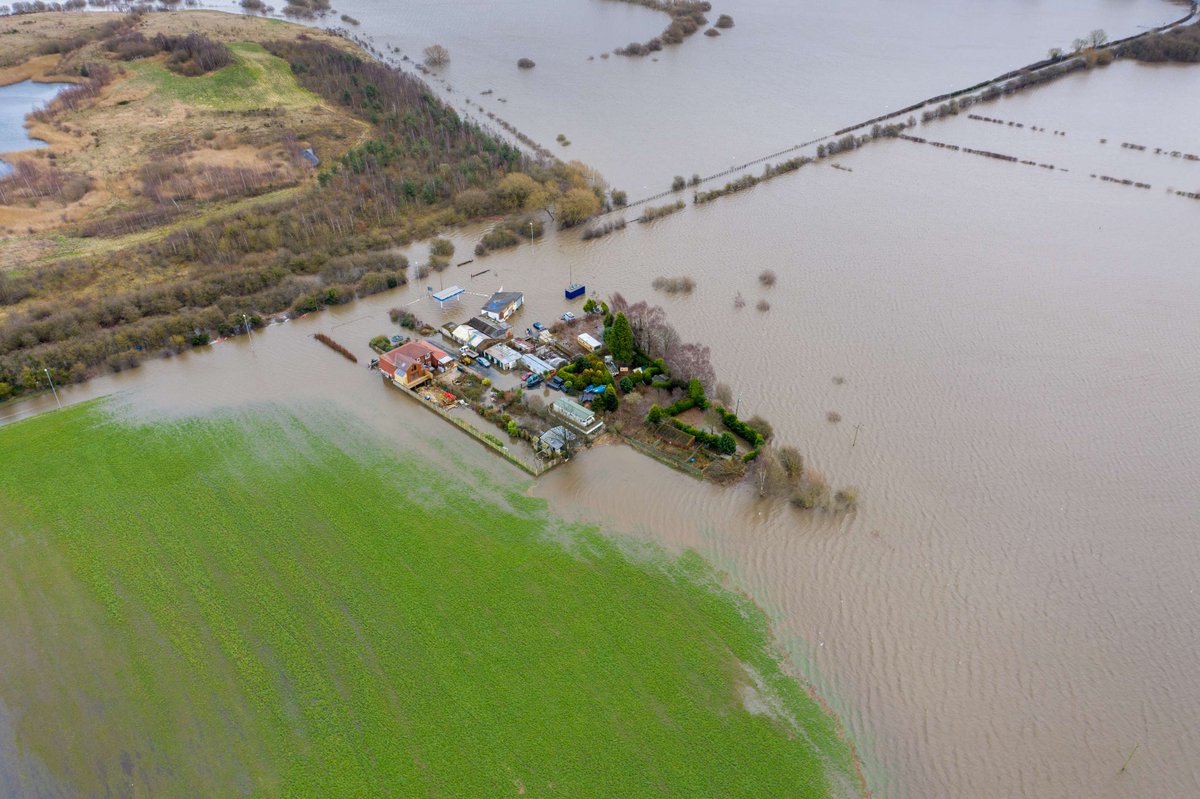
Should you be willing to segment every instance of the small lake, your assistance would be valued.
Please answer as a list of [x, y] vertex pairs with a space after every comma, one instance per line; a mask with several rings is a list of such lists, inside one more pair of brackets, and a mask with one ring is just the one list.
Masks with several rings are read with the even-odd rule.
[[[63, 89], [72, 84], [64, 83], [37, 83], [28, 80], [0, 88], [0, 154], [43, 146], [44, 142], [29, 137], [25, 128], [25, 119], [28, 114], [46, 104]], [[0, 178], [7, 176], [12, 170], [8, 164], [0, 159]]]

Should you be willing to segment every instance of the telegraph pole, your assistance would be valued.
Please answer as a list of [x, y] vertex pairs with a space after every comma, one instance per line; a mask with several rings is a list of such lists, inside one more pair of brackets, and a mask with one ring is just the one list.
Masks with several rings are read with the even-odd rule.
[[61, 401], [58, 395], [51, 376], [47, 368], [44, 367], [44, 371], [49, 381], [53, 393], [57, 403], [58, 409], [62, 409]]

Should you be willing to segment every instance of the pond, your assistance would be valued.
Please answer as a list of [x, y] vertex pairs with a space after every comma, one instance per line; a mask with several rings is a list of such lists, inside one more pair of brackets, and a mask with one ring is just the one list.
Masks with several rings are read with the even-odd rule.
[[[17, 83], [0, 87], [0, 154], [43, 146], [46, 144], [29, 136], [25, 127], [25, 118], [31, 112], [43, 106], [70, 84], [64, 83], [37, 83], [27, 80]], [[6, 177], [12, 170], [8, 164], [0, 159], [0, 178]]]

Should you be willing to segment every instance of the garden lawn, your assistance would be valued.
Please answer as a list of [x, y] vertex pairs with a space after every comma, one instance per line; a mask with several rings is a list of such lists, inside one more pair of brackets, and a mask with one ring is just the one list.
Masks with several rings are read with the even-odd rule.
[[448, 483], [448, 474], [372, 446], [361, 430], [327, 421], [327, 415], [269, 412], [145, 424], [128, 422], [101, 403], [42, 415], [0, 431], [0, 786], [24, 795], [531, 797], [821, 797], [858, 791], [850, 753], [832, 721], [778, 666], [769, 649], [763, 617], [753, 606], [720, 589], [698, 557], [630, 556], [599, 532], [564, 527], [519, 491]]

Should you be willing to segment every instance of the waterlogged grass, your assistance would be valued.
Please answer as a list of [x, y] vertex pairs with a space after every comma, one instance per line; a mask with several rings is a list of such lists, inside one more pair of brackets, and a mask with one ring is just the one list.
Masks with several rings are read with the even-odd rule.
[[44, 415], [0, 430], [0, 710], [7, 710], [25, 794], [54, 786], [71, 795], [555, 797], [820, 797], [856, 791], [850, 754], [827, 715], [781, 672], [769, 652], [763, 618], [752, 606], [719, 589], [698, 557], [632, 559], [596, 531], [561, 528], [536, 500], [454, 483], [453, 476], [357, 442], [360, 434], [309, 419], [268, 413], [144, 426], [116, 419], [100, 404]]
[[246, 111], [280, 107], [291, 108], [310, 107], [320, 103], [320, 98], [299, 86], [287, 63], [269, 53], [259, 44], [242, 42], [227, 45], [235, 57], [234, 63], [208, 74], [195, 77], [181, 76], [154, 62], [133, 62], [129, 66], [137, 72], [139, 79], [151, 85], [158, 95], [188, 104], [224, 111]]

